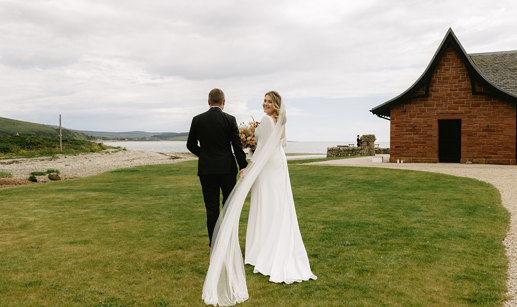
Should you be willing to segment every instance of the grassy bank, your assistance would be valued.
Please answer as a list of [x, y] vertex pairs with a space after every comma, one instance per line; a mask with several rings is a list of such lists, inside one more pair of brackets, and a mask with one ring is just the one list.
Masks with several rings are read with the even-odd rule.
[[59, 139], [55, 137], [33, 136], [0, 136], [0, 158], [36, 157], [39, 156], [49, 156], [61, 153], [66, 154], [75, 154], [89, 152], [99, 152], [109, 147], [100, 143], [97, 143], [84, 140], [70, 139], [63, 139], [63, 152], [60, 151]]
[[[0, 117], [0, 136], [12, 136], [16, 135], [25, 136], [35, 136], [56, 137], [59, 135], [59, 131], [58, 127], [55, 127], [46, 125], [11, 119]], [[75, 139], [87, 140], [88, 136], [84, 134], [79, 132], [66, 129], [62, 129], [62, 133], [64, 138]]]
[[[490, 185], [474, 180], [437, 174], [387, 169], [308, 166], [299, 165], [300, 161], [290, 161], [290, 172], [300, 228], [313, 270], [319, 280], [290, 285], [269, 283], [266, 276], [253, 274], [251, 266], [246, 266], [250, 299], [242, 306], [309, 306], [320, 305], [381, 306], [385, 305], [414, 306], [500, 305], [504, 298], [507, 262], [502, 244], [509, 222], [509, 214], [502, 207], [498, 192]], [[209, 259], [204, 207], [196, 170], [196, 160], [165, 166], [149, 166], [118, 170], [92, 177], [76, 180], [0, 190], [0, 297], [4, 305], [63, 305], [116, 306], [134, 305], [169, 306], [202, 306], [201, 291]], [[244, 243], [248, 206], [244, 206], [241, 222], [241, 247]]]

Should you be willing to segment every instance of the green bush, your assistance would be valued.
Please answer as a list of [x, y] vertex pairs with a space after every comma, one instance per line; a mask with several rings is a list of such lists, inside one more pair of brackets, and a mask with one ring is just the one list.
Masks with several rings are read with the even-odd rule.
[[37, 179], [35, 175], [30, 175], [32, 176], [29, 176], [28, 180], [32, 182], [37, 182]]
[[31, 176], [43, 176], [47, 174], [46, 172], [36, 171], [35, 172], [31, 172]]
[[13, 151], [12, 147], [8, 144], [0, 144], [0, 153], [4, 153], [5, 154], [10, 152]]
[[56, 169], [47, 169], [46, 174], [52, 174], [50, 173], [60, 174], [60, 171]]

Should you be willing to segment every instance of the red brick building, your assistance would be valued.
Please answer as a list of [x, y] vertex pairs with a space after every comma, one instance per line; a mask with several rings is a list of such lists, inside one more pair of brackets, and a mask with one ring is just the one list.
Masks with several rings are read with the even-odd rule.
[[390, 119], [390, 162], [395, 162], [400, 159], [406, 162], [443, 162], [516, 164], [517, 158], [517, 51], [467, 54], [450, 28], [428, 66], [420, 78], [407, 90], [398, 96], [372, 109], [372, 113], [382, 118]]

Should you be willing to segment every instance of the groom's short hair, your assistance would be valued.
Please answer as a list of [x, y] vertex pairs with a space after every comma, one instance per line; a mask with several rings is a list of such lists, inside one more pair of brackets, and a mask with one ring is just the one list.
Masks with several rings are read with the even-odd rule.
[[208, 98], [210, 105], [220, 105], [224, 102], [223, 101], [225, 98], [224, 94], [222, 90], [217, 88], [215, 88], [210, 91]]

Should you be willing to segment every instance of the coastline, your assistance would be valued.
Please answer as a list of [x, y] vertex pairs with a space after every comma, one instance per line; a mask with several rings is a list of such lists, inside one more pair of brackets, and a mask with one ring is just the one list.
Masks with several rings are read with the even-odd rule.
[[[170, 164], [195, 159], [194, 155], [187, 153], [164, 153], [145, 151], [121, 150], [109, 150], [99, 153], [87, 153], [75, 155], [57, 155], [49, 157], [24, 158], [0, 160], [0, 171], [9, 173], [13, 176], [9, 178], [0, 178], [0, 187], [7, 187], [32, 183], [27, 180], [32, 172], [43, 172], [49, 169], [59, 170], [60, 176], [63, 180], [90, 176], [116, 169], [124, 168], [143, 165], [166, 164]], [[38, 182], [45, 182], [50, 180], [47, 177], [38, 177]]]
[[[161, 152], [134, 150], [106, 150], [99, 153], [86, 153], [75, 155], [66, 155], [60, 154], [53, 156], [28, 158], [0, 159], [0, 172], [10, 173], [13, 176], [6, 178], [0, 178], [0, 188], [12, 187], [20, 185], [35, 184], [28, 179], [32, 172], [44, 172], [49, 169], [59, 170], [59, 176], [63, 180], [86, 177], [106, 172], [112, 170], [143, 165], [164, 164], [170, 164], [188, 160], [198, 159], [193, 154], [182, 152]], [[290, 159], [301, 159], [309, 157], [319, 157], [324, 158], [325, 154], [303, 153], [289, 153], [285, 155]], [[47, 176], [37, 176], [38, 183], [50, 181]]]

